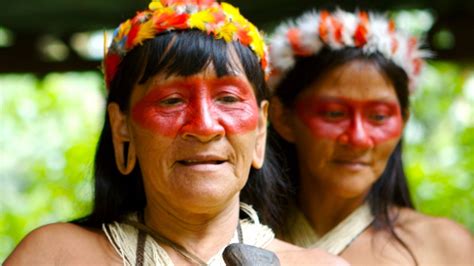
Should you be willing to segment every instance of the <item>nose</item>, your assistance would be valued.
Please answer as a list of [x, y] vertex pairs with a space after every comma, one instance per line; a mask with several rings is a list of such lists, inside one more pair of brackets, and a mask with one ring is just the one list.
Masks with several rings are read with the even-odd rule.
[[358, 148], [366, 149], [374, 147], [374, 142], [369, 131], [370, 130], [365, 127], [362, 116], [359, 114], [354, 114], [354, 116], [351, 120], [351, 125], [346, 129], [344, 133], [339, 136], [338, 141], [342, 144], [347, 144], [352, 146]]
[[191, 104], [195, 106], [188, 111], [186, 122], [181, 131], [184, 139], [195, 139], [201, 142], [208, 142], [212, 140], [217, 139], [225, 135], [225, 130], [223, 126], [220, 121], [218, 114], [213, 112], [211, 104], [204, 99], [200, 99]]

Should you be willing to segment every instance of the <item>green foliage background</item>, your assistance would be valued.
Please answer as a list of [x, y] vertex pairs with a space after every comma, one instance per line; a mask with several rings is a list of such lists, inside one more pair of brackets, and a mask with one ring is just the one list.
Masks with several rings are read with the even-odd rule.
[[64, 74], [51, 74], [40, 80], [32, 75], [0, 75], [0, 104], [1, 108], [0, 125], [0, 259], [1, 262], [27, 232], [41, 225], [57, 221], [66, 221], [87, 213], [90, 208], [92, 185], [90, 176], [94, 150], [102, 118], [104, 102], [100, 88], [101, 80], [98, 73], [68, 73]]
[[[104, 95], [100, 74], [95, 72], [80, 73], [51, 74], [41, 79], [31, 75], [0, 75], [0, 104], [1, 108], [0, 127], [0, 261], [4, 260], [18, 242], [31, 230], [44, 224], [59, 221], [67, 221], [81, 216], [89, 212], [92, 192], [91, 168], [95, 146], [103, 119]], [[405, 145], [404, 158], [412, 194], [418, 209], [427, 214], [449, 217], [463, 224], [474, 232], [474, 150], [474, 68], [460, 66], [452, 63], [431, 63], [421, 78], [420, 87], [413, 96], [411, 118], [405, 133]]]

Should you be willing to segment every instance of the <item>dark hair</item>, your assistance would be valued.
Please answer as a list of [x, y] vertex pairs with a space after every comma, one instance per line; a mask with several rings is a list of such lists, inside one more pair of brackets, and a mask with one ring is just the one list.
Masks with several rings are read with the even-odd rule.
[[[379, 53], [367, 55], [359, 48], [346, 48], [338, 50], [331, 50], [324, 47], [317, 55], [297, 58], [295, 66], [285, 77], [275, 89], [274, 93], [286, 108], [290, 109], [294, 107], [296, 97], [305, 89], [331, 70], [350, 61], [361, 60], [369, 62], [373, 64], [390, 79], [395, 89], [402, 111], [402, 116], [406, 119], [408, 115], [409, 107], [408, 76], [402, 69]], [[394, 230], [395, 217], [390, 217], [389, 208], [394, 205], [401, 207], [414, 208], [408, 188], [402, 161], [402, 145], [400, 141], [389, 158], [387, 165], [379, 179], [374, 183], [366, 199], [375, 218], [373, 227], [378, 230], [388, 230], [396, 240], [400, 243], [409, 251], [416, 262], [415, 257], [407, 246], [398, 236]], [[286, 156], [285, 162], [292, 186], [291, 193], [291, 198], [295, 198], [298, 191], [299, 181], [298, 158], [295, 146], [279, 136], [278, 141]], [[276, 228], [276, 231], [284, 234], [285, 228]], [[275, 134], [275, 129], [270, 126], [270, 134]]]
[[[212, 63], [218, 76], [230, 75], [241, 64], [248, 79], [253, 86], [258, 102], [268, 99], [269, 95], [264, 78], [264, 74], [257, 57], [249, 48], [237, 42], [227, 43], [223, 40], [219, 40], [202, 32], [193, 30], [165, 33], [147, 41], [141, 46], [135, 48], [124, 57], [118, 68], [115, 78], [111, 81], [107, 103], [116, 102], [120, 107], [121, 111], [127, 112], [129, 108], [129, 102], [133, 86], [138, 83], [143, 83], [156, 74], [190, 76], [199, 73]], [[142, 211], [146, 204], [146, 200], [139, 163], [128, 176], [124, 176], [118, 170], [115, 163], [110, 123], [106, 111], [105, 123], [99, 139], [95, 157], [94, 173], [95, 183], [93, 210], [89, 215], [76, 221], [80, 225], [98, 228], [104, 223], [121, 220], [128, 214]], [[252, 205], [259, 213], [263, 222], [273, 226], [279, 226], [276, 218], [282, 216], [278, 207], [279, 202], [285, 202], [285, 181], [276, 177], [280, 172], [277, 168], [272, 147], [266, 146], [265, 162], [260, 170], [251, 168], [249, 179], [240, 195], [242, 201]], [[228, 53], [231, 46], [234, 50], [240, 62], [236, 62]]]

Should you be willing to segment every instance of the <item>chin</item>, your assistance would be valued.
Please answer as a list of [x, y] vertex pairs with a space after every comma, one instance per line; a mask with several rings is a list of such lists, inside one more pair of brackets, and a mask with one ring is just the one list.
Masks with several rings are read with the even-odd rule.
[[347, 175], [341, 180], [340, 178], [336, 185], [335, 192], [338, 196], [349, 199], [350, 198], [355, 198], [365, 196], [368, 192], [372, 186], [375, 180], [372, 176], [372, 174], [364, 174], [360, 173], [362, 174], [347, 176]]
[[179, 201], [184, 205], [190, 207], [194, 209], [202, 209], [215, 208], [215, 207], [227, 204], [230, 199], [234, 198], [238, 195], [238, 191], [234, 191], [224, 187], [215, 185], [208, 186], [198, 186], [191, 189], [183, 189], [179, 196], [180, 200]]
[[354, 199], [362, 197], [365, 197], [367, 193], [367, 190], [359, 189], [361, 190], [351, 189], [340, 189], [337, 193], [337, 194], [340, 198], [347, 199]]

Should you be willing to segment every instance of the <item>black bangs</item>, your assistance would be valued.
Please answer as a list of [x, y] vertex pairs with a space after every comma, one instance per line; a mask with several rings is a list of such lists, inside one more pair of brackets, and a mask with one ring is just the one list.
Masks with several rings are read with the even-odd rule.
[[[186, 31], [175, 31], [162, 34], [145, 42], [128, 53], [119, 66], [116, 76], [112, 81], [110, 87], [109, 102], [118, 102], [123, 112], [128, 109], [128, 100], [132, 89], [135, 84], [142, 84], [157, 74], [185, 76], [185, 77], [197, 74], [203, 71], [212, 63], [218, 77], [229, 75], [240, 72], [242, 67], [247, 78], [254, 88], [258, 102], [268, 98], [269, 94], [265, 83], [263, 70], [260, 65], [259, 60], [249, 47], [244, 46], [238, 42], [227, 43], [222, 39], [217, 39], [198, 30]], [[237, 58], [230, 56], [230, 52], [235, 52]], [[228, 48], [232, 47], [233, 51]]]
[[199, 31], [187, 31], [185, 32], [175, 32], [162, 35], [145, 44], [148, 56], [145, 68], [139, 83], [143, 83], [156, 74], [163, 73], [168, 76], [172, 75], [189, 76], [196, 74], [204, 70], [211, 63], [214, 65], [217, 76], [221, 77], [233, 72], [238, 67], [228, 59], [228, 48], [227, 43], [223, 40], [217, 40], [213, 37]]

